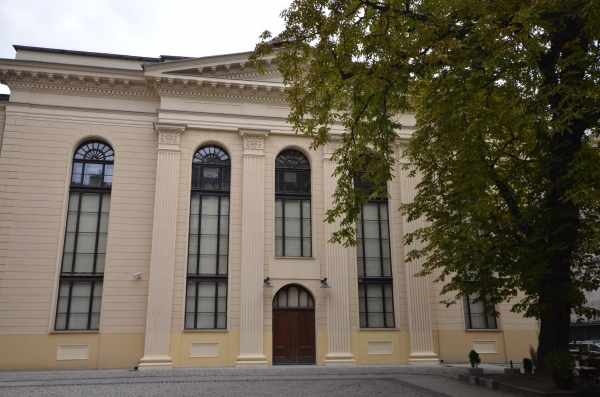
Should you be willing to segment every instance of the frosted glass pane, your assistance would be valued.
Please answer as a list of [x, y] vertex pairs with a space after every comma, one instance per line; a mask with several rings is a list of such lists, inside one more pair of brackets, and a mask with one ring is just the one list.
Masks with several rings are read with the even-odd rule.
[[70, 272], [72, 268], [72, 264], [73, 256], [72, 254], [65, 253], [63, 256], [62, 268], [62, 272]]
[[383, 313], [373, 313], [369, 312], [368, 317], [369, 324], [369, 328], [382, 328], [385, 326], [384, 323], [384, 317]]
[[205, 297], [209, 297], [214, 298], [215, 294], [215, 284], [213, 283], [199, 283], [198, 293], [198, 297], [200, 298]]
[[228, 237], [226, 236], [221, 236], [219, 240], [219, 254], [222, 255], [227, 255], [228, 251]]
[[71, 232], [67, 232], [65, 238], [65, 243], [64, 252], [71, 253], [73, 252], [74, 246], [75, 237], [75, 233]]
[[199, 215], [197, 214], [192, 214], [190, 217], [190, 235], [197, 235], [198, 233], [199, 219]]
[[380, 312], [384, 312], [383, 307], [383, 300], [380, 298], [373, 298], [369, 297], [368, 299], [367, 297], [367, 309], [369, 313]]
[[292, 287], [288, 289], [288, 307], [298, 307], [299, 300], [299, 296], [298, 289], [294, 287]]
[[223, 282], [222, 283], [218, 283], [218, 297], [222, 298], [226, 298], [227, 294], [227, 284]]
[[77, 273], [92, 273], [93, 270], [94, 254], [77, 254], [75, 261], [76, 261], [74, 271]]
[[306, 237], [310, 237], [311, 235], [311, 227], [310, 229], [311, 224], [310, 219], [304, 219], [302, 222], [303, 232], [303, 236]]
[[362, 222], [360, 219], [360, 215], [355, 225], [355, 226], [357, 230], [357, 239], [359, 240], [361, 239], [363, 235], [362, 230]]
[[228, 271], [228, 257], [226, 256], [219, 256], [219, 274], [222, 275], [227, 275]]
[[94, 253], [96, 244], [96, 233], [78, 233], [77, 249], [77, 253]]
[[382, 259], [383, 265], [383, 276], [386, 277], [390, 277], [392, 276], [391, 271], [391, 263], [389, 259]]
[[375, 284], [369, 284], [365, 287], [367, 287], [367, 297], [370, 298], [378, 298], [382, 297], [382, 290], [381, 285]]
[[311, 239], [309, 238], [305, 238], [303, 241], [303, 252], [302, 256], [305, 257], [310, 257], [311, 255]]
[[214, 294], [212, 297], [208, 298], [198, 298], [198, 312], [214, 312], [215, 305], [214, 296]]
[[393, 313], [387, 313], [385, 314], [386, 322], [386, 326], [389, 327], [394, 327], [395, 325], [394, 321], [394, 317]]
[[105, 254], [98, 254], [96, 258], [96, 274], [99, 274], [104, 273], [105, 265]]
[[193, 329], [194, 327], [194, 313], [186, 313], [185, 318], [185, 328], [188, 329]]
[[311, 217], [311, 204], [310, 200], [303, 200], [302, 203], [302, 214], [304, 219], [310, 219]]
[[97, 213], [87, 213], [81, 212], [79, 220], [79, 232], [82, 233], [86, 232], [95, 233], [97, 229], [97, 225], [98, 215]]
[[201, 228], [201, 234], [205, 235], [212, 234], [216, 235], [218, 231], [218, 217], [216, 216], [202, 214], [201, 219], [200, 230]]
[[79, 313], [71, 311], [71, 313], [69, 317], [69, 329], [74, 330], [88, 329], [87, 328], [88, 315], [86, 311], [86, 313]]
[[308, 296], [306, 291], [300, 291], [299, 296], [299, 306], [302, 307], [308, 307]]
[[379, 222], [377, 221], [369, 221], [365, 220], [363, 221], [364, 227], [364, 232], [363, 230], [364, 236], [365, 238], [378, 239], [379, 237]]
[[286, 216], [285, 223], [285, 234], [286, 238], [289, 237], [300, 237], [301, 235], [301, 223], [300, 219], [291, 218], [293, 219], [291, 219]]
[[216, 254], [217, 252], [217, 236], [215, 235], [203, 235], [201, 237], [200, 250], [200, 254]]
[[204, 215], [218, 215], [218, 213], [219, 197], [213, 196], [203, 196], [202, 199], [202, 212], [200, 212]]
[[385, 284], [384, 287], [384, 296], [388, 298], [391, 298], [392, 296], [392, 285], [390, 284]]
[[388, 239], [389, 241], [389, 227], [387, 221], [382, 221], [380, 225], [381, 238], [384, 239]]
[[379, 206], [379, 211], [381, 220], [383, 221], [388, 219], [388, 208], [386, 203], [380, 203]]
[[221, 197], [221, 215], [224, 216], [228, 216], [229, 214], [229, 198], [227, 197]]
[[283, 291], [283, 290], [278, 293], [278, 306], [281, 307], [287, 307], [287, 291]]
[[282, 236], [282, 226], [283, 222], [282, 218], [275, 218], [275, 236], [278, 237]]
[[228, 235], [229, 229], [229, 217], [225, 215], [221, 215], [220, 222], [220, 234], [223, 235]]
[[363, 217], [365, 221], [372, 220], [378, 220], [378, 208], [377, 204], [373, 203], [368, 203], [363, 205], [363, 209], [362, 216]]
[[190, 214], [193, 215], [198, 215], [199, 213], [199, 209], [200, 197], [198, 196], [192, 196], [191, 200], [190, 209]]
[[105, 233], [100, 233], [98, 236], [98, 246], [97, 253], [106, 253], [107, 239], [107, 234]]
[[198, 313], [197, 320], [197, 328], [214, 328], [214, 313]]
[[200, 274], [216, 274], [216, 266], [217, 256], [215, 255], [201, 255], [200, 258]]
[[286, 200], [285, 203], [285, 217], [288, 218], [300, 218], [300, 201], [298, 200]]
[[66, 328], [66, 314], [57, 314], [56, 319], [55, 329], [58, 330], [65, 330]]
[[368, 258], [366, 259], [365, 268], [366, 266], [365, 272], [367, 277], [380, 276], [382, 276], [381, 271], [381, 263], [379, 259], [374, 259]]
[[196, 272], [197, 260], [197, 256], [195, 255], [189, 255], [188, 258], [188, 273], [191, 274], [195, 274]]
[[360, 326], [361, 328], [365, 328], [367, 327], [366, 322], [366, 314], [362, 312], [359, 315], [360, 322]]
[[111, 201], [111, 195], [109, 194], [104, 194], [103, 197], [102, 201], [102, 205], [101, 212], [104, 213], [109, 213], [110, 209]]
[[389, 240], [385, 239], [386, 240], [382, 240], [382, 257], [385, 258], [390, 258], [390, 251]]
[[79, 204], [79, 193], [71, 193], [69, 199], [69, 205], [68, 210], [70, 211], [77, 212]]
[[217, 328], [222, 329], [226, 328], [226, 314], [224, 313], [220, 314], [217, 314]]
[[277, 237], [276, 239], [275, 237], [275, 256], [282, 257], [283, 255], [283, 240], [281, 237]]
[[294, 257], [300, 257], [301, 255], [301, 239], [297, 238], [287, 238], [286, 236], [285, 243], [285, 256]]
[[485, 316], [483, 315], [477, 315], [473, 314], [471, 315], [472, 321], [472, 327], [475, 328], [486, 328]]
[[103, 233], [107, 233], [108, 231], [108, 227], [109, 215], [104, 213], [102, 214], [101, 215], [100, 222], [100, 226], [99, 231]]
[[198, 249], [197, 242], [198, 244], [197, 237], [197, 236], [190, 236], [188, 249], [188, 253], [191, 254], [196, 254], [198, 253]]
[[380, 256], [380, 241], [377, 239], [364, 239], [364, 244], [365, 256], [368, 258], [379, 258]]
[[77, 216], [77, 212], [68, 212], [66, 232], [75, 232], [76, 230]]
[[365, 308], [366, 308], [365, 303], [365, 299], [363, 298], [359, 298], [359, 312], [362, 313], [366, 311]]
[[83, 164], [81, 163], [75, 163], [73, 164], [72, 181], [72, 182], [80, 185], [83, 172]]
[[226, 299], [224, 298], [218, 298], [217, 301], [217, 312], [224, 313], [226, 310]]
[[81, 208], [81, 212], [88, 212], [97, 213], [99, 209], [99, 204], [100, 194], [94, 193], [84, 193], [82, 195]]
[[364, 262], [363, 261], [362, 257], [358, 257], [357, 260], [358, 275], [361, 276], [365, 276]]
[[283, 215], [282, 214], [282, 200], [280, 199], [276, 199], [275, 202], [275, 217], [279, 217], [280, 219]]

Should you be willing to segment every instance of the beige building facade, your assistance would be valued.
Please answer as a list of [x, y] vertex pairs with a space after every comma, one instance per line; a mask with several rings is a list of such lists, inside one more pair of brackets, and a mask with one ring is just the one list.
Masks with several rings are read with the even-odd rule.
[[342, 129], [334, 126], [329, 143], [316, 151], [309, 150], [312, 139], [295, 134], [288, 123], [287, 87], [282, 83], [275, 60], [268, 60], [263, 76], [247, 61], [248, 53], [199, 58], [169, 57], [149, 58], [16, 46], [16, 59], [0, 59], [0, 81], [10, 87], [11, 94], [0, 98], [0, 369], [58, 369], [149, 368], [299, 364], [333, 365], [465, 362], [471, 348], [479, 352], [483, 362], [520, 361], [537, 341], [537, 323], [510, 312], [510, 304], [501, 305], [498, 319], [483, 315], [471, 296], [448, 308], [439, 304], [441, 285], [415, 275], [422, 263], [404, 261], [409, 248], [402, 245], [403, 234], [419, 226], [419, 222], [408, 223], [396, 209], [414, 197], [416, 181], [403, 168], [402, 148], [414, 127], [414, 115], [403, 115], [397, 148], [398, 164], [389, 187], [391, 199], [365, 204], [359, 223], [361, 246], [351, 249], [326, 242], [338, 225], [323, 223], [336, 184], [331, 157]]

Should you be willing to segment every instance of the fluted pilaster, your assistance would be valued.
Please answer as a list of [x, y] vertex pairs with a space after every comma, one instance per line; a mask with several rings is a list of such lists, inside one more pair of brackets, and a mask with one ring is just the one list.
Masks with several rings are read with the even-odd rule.
[[147, 319], [144, 357], [141, 359], [139, 369], [166, 368], [171, 368], [172, 364], [169, 352], [173, 283], [176, 228], [178, 180], [180, 157], [179, 143], [181, 134], [185, 129], [185, 125], [162, 124], [156, 123], [155, 128], [159, 136], [153, 231], [149, 285]]
[[[405, 257], [409, 322], [409, 327], [411, 343], [411, 352], [408, 364], [438, 364], [439, 360], [433, 349], [433, 340], [428, 285], [427, 278], [413, 276], [422, 270], [424, 259], [420, 258], [407, 262]], [[413, 178], [408, 177], [412, 169], [403, 170], [408, 161], [401, 154], [406, 145], [403, 143], [399, 145], [399, 172], [401, 184], [401, 195], [402, 203], [409, 203], [413, 201], [416, 195], [416, 187], [420, 180], [419, 173]], [[402, 216], [404, 234], [409, 233], [425, 226], [423, 218], [408, 223], [407, 218]], [[414, 241], [409, 245], [405, 247], [405, 253], [421, 248], [422, 242]]]
[[237, 359], [236, 366], [249, 365], [268, 365], [263, 349], [263, 289], [264, 251], [264, 175], [265, 171], [264, 156], [264, 141], [268, 134], [268, 130], [239, 129], [244, 141], [243, 168], [242, 237], [242, 273], [241, 296], [240, 331], [240, 354]]
[[[328, 340], [328, 351], [325, 361], [325, 365], [351, 365], [356, 364], [354, 357], [350, 352], [350, 333], [349, 310], [347, 257], [347, 249], [342, 244], [334, 244], [326, 242], [326, 275], [332, 288], [327, 290], [327, 318]], [[324, 186], [325, 210], [333, 209], [333, 202], [332, 198], [336, 187], [338, 178], [333, 176], [336, 166], [336, 162], [330, 160], [333, 153], [342, 146], [340, 140], [331, 138], [324, 148]], [[337, 219], [335, 223], [325, 223], [326, 239], [330, 238], [332, 234], [340, 229], [340, 224]]]

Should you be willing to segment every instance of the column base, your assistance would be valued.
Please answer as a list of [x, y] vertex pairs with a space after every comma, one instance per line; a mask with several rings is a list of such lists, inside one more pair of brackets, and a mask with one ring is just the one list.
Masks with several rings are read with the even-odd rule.
[[165, 357], [160, 357], [142, 358], [139, 363], [138, 370], [164, 369], [172, 369], [173, 367], [172, 361], [170, 357], [164, 356]]
[[408, 364], [415, 365], [436, 365], [440, 364], [440, 360], [436, 354], [432, 352], [422, 352], [418, 353], [414, 353], [410, 354]]
[[325, 366], [347, 366], [356, 365], [356, 361], [353, 355], [349, 353], [343, 354], [345, 353], [339, 353], [335, 354], [327, 354], [325, 358]]
[[241, 366], [268, 366], [268, 363], [266, 359], [266, 356], [262, 355], [241, 355], [237, 357], [236, 367]]

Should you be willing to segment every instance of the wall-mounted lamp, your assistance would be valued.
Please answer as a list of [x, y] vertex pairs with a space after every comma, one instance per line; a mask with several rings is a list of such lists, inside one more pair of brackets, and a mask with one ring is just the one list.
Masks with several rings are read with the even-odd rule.
[[320, 280], [321, 284], [322, 284], [320, 288], [331, 288], [331, 286], [329, 286], [327, 282], [327, 278], [324, 278]]
[[143, 272], [136, 272], [138, 273], [134, 273], [133, 276], [134, 277], [139, 279], [141, 277], [142, 273]]
[[263, 288], [271, 288], [273, 287], [270, 282], [270, 277], [266, 277], [264, 280]]

